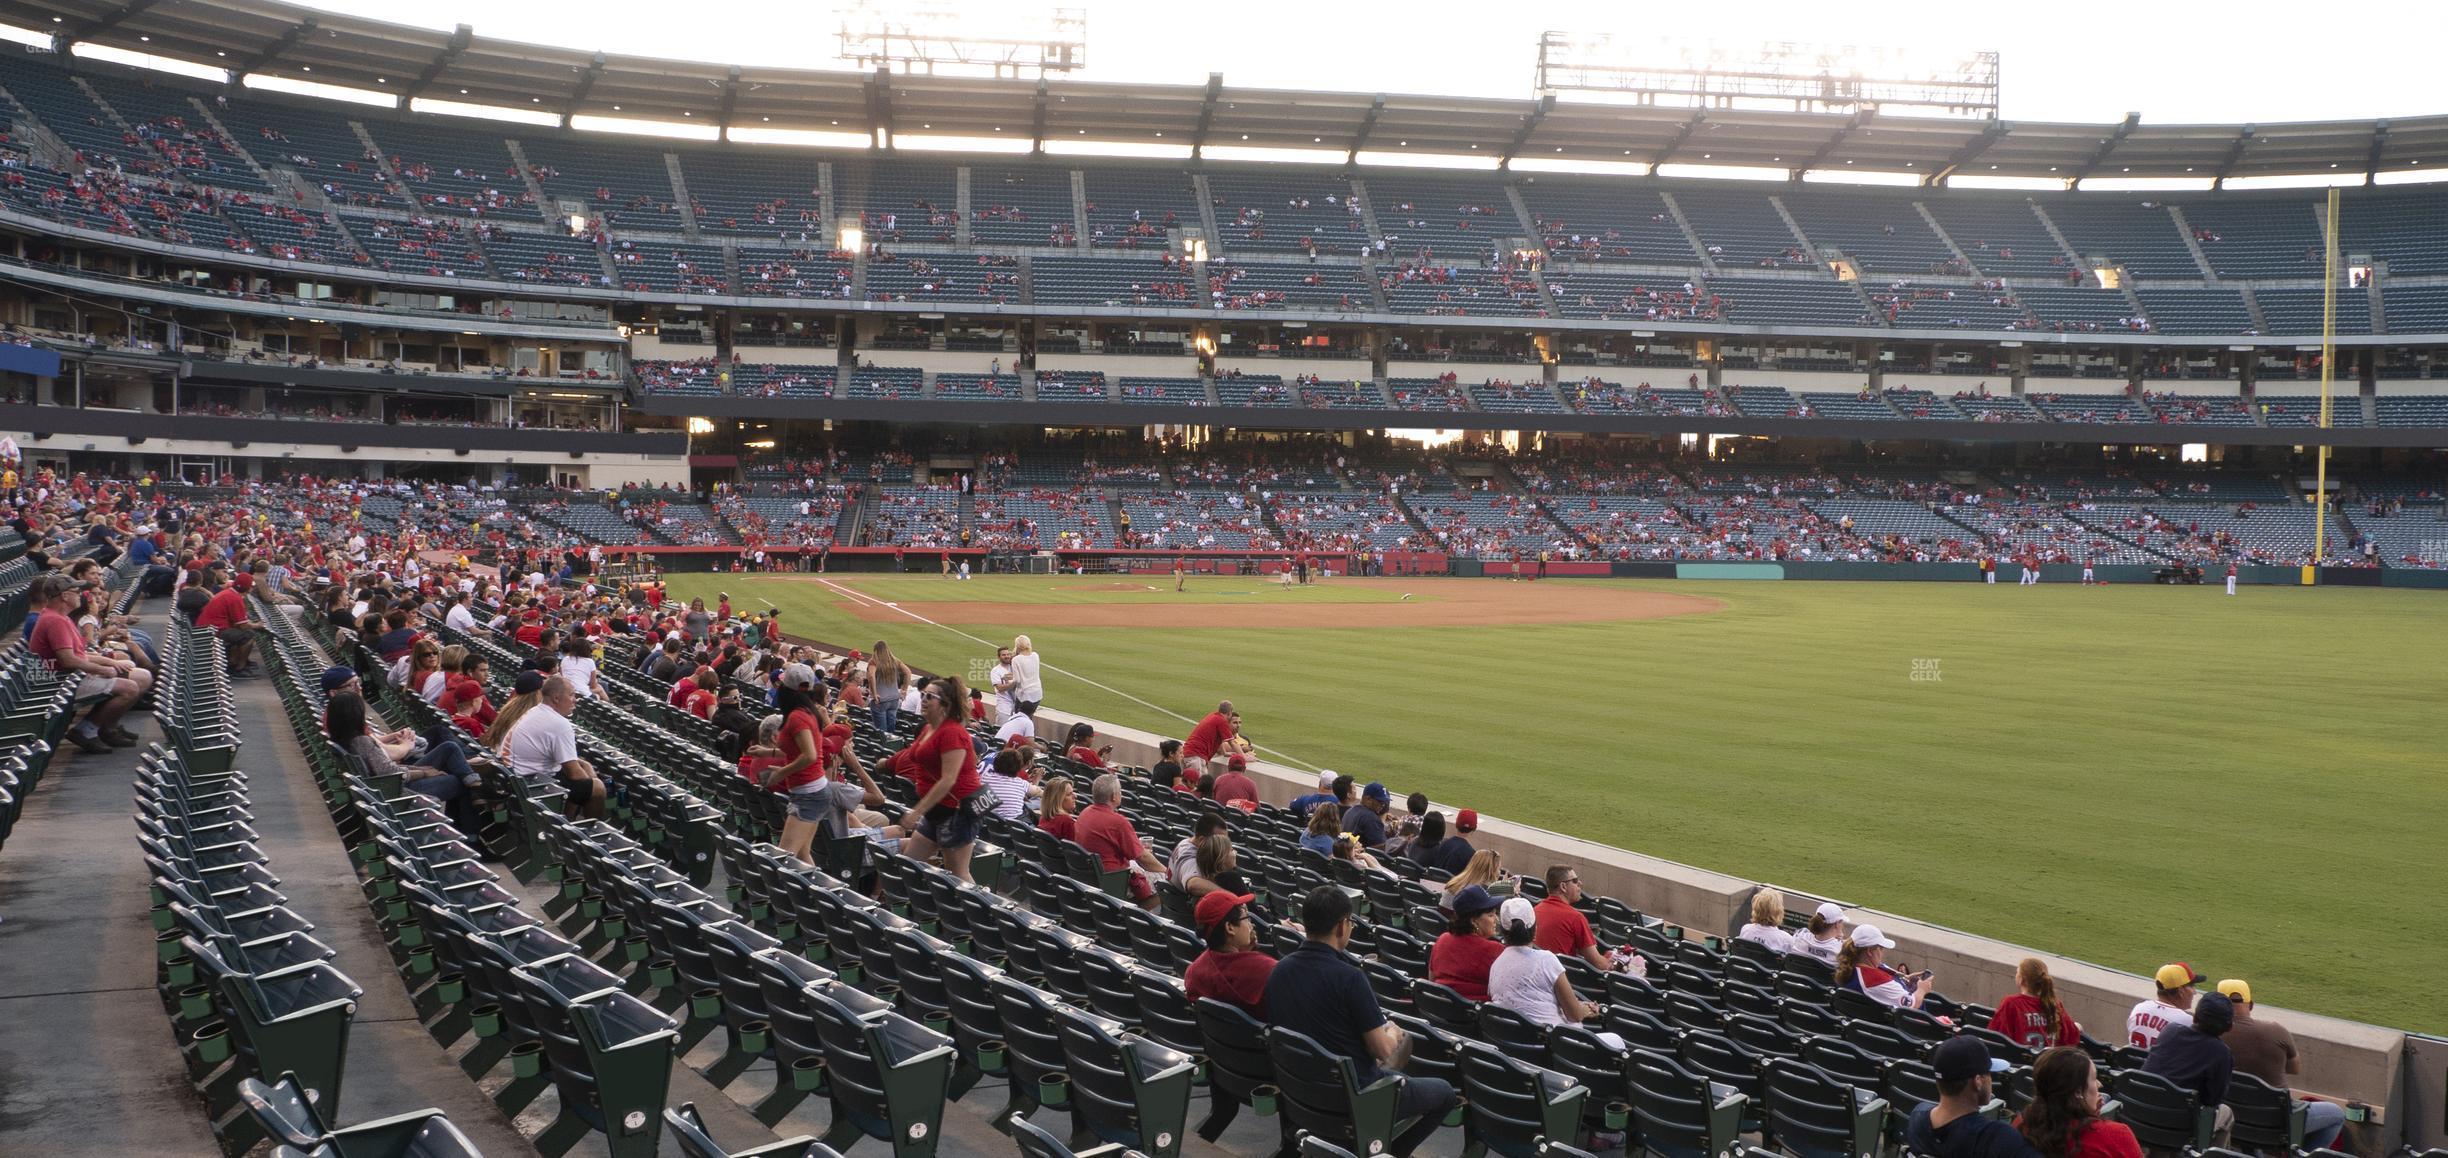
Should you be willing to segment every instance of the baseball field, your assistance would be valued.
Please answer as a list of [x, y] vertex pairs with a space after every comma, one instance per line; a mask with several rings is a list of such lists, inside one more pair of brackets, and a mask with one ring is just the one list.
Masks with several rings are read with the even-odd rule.
[[1030, 633], [1046, 662], [1048, 704], [1174, 736], [1222, 697], [1236, 702], [1253, 739], [1286, 764], [1336, 769], [1516, 820], [1739, 876], [1770, 881], [2137, 972], [2183, 958], [2211, 977], [2244, 976], [2266, 1002], [2429, 1032], [2448, 1031], [2448, 1009], [2427, 979], [2428, 913], [2448, 882], [2448, 728], [2441, 705], [2448, 604], [2439, 593], [2383, 589], [2093, 587], [1902, 583], [1348, 580], [1288, 591], [1255, 579], [1195, 578], [1178, 594], [1170, 577], [682, 576], [671, 582], [680, 597], [729, 592], [736, 609], [780, 605], [788, 633], [863, 648], [882, 638], [922, 668], [965, 675], [1016, 633]]

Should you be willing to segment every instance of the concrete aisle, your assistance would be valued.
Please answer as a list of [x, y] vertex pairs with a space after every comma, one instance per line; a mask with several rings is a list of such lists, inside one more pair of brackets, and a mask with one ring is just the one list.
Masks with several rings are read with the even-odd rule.
[[[210, 1155], [217, 1146], [176, 1049], [170, 1018], [158, 1001], [147, 872], [136, 846], [130, 793], [138, 748], [91, 756], [65, 746], [31, 796], [0, 860], [0, 1044], [0, 1153], [25, 1155], [132, 1153]], [[131, 715], [123, 725], [149, 739], [159, 735], [148, 717]]]
[[270, 679], [239, 680], [235, 685], [237, 718], [246, 743], [239, 765], [250, 772], [250, 791], [261, 845], [294, 910], [317, 926], [311, 935], [338, 952], [333, 964], [365, 990], [351, 1028], [338, 1120], [345, 1124], [426, 1108], [438, 1108], [490, 1158], [535, 1154], [534, 1148], [422, 1027], [370, 910]]

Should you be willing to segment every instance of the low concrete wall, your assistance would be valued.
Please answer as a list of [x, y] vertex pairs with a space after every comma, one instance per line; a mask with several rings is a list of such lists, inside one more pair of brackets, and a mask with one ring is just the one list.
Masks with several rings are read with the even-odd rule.
[[[1684, 930], [1686, 936], [1731, 935], [1745, 919], [1757, 882], [1725, 875], [1482, 814], [1474, 846], [1498, 850], [1508, 871], [1540, 875], [1550, 863], [1576, 865], [1590, 891], [1616, 898]], [[1875, 924], [1897, 944], [1894, 959], [1934, 971], [1937, 989], [1955, 999], [1993, 1005], [2014, 992], [2014, 968], [2024, 956], [2045, 959], [2068, 1009], [2091, 1036], [2114, 1045], [2123, 1041], [2126, 1015], [2134, 1004], [2154, 993], [2150, 979], [1918, 921], [1882, 910], [1846, 905], [1855, 922]], [[2304, 1063], [2299, 1089], [2374, 1107], [2374, 1120], [2385, 1117], [2399, 1092], [2406, 1036], [2402, 1031], [2264, 1005], [2255, 1016], [2284, 1024], [2294, 1035]], [[1059, 735], [1076, 721], [1089, 721], [1120, 764], [1150, 766], [1165, 735], [1110, 724], [1043, 706], [1037, 715], [1040, 736]], [[1272, 761], [1256, 761], [1248, 769], [1264, 800], [1278, 805], [1316, 789], [1318, 774]], [[2385, 1123], [2366, 1127], [2353, 1148], [2362, 1153], [2382, 1153], [2396, 1145], [2396, 1127]], [[1807, 912], [1825, 898], [1786, 887], [1788, 912]], [[1459, 806], [1432, 801], [1451, 817]]]

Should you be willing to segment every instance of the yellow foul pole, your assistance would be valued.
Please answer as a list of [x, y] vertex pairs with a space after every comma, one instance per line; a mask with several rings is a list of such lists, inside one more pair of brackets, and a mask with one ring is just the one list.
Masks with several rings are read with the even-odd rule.
[[2306, 584], [2312, 582], [2318, 566], [2325, 557], [2326, 513], [2330, 500], [2327, 484], [2326, 468], [2330, 456], [2329, 433], [2332, 423], [2332, 391], [2339, 255], [2338, 251], [2340, 192], [2334, 185], [2328, 191], [2324, 228], [2324, 295], [2321, 358], [2321, 404], [2320, 413], [2321, 441], [2317, 449], [2315, 536], [2313, 558], [2304, 573]]

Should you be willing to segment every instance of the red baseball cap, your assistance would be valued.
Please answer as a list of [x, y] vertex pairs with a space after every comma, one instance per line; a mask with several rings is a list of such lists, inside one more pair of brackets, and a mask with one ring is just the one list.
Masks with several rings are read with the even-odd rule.
[[1210, 934], [1226, 920], [1232, 912], [1254, 899], [1254, 895], [1235, 895], [1223, 890], [1217, 890], [1204, 895], [1195, 908], [1194, 921], [1203, 933]]
[[1247, 757], [1237, 753], [1230, 756], [1228, 763], [1230, 769], [1237, 771], [1244, 770], [1248, 767]]
[[1479, 818], [1477, 812], [1471, 809], [1463, 809], [1457, 814], [1456, 825], [1459, 832], [1468, 833], [1476, 830]]

